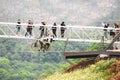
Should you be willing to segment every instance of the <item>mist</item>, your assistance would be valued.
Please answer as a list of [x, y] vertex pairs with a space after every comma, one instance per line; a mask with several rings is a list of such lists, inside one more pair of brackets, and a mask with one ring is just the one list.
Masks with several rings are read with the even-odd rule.
[[34, 21], [34, 23], [40, 23], [41, 21], [45, 21], [49, 24], [53, 24], [53, 22], [57, 22], [59, 24], [63, 21], [65, 21], [67, 25], [93, 25], [98, 24], [104, 21], [114, 21], [119, 20], [120, 13], [119, 12], [119, 3], [120, 1], [116, 0], [0, 0], [0, 21], [11, 22], [16, 22], [18, 18], [21, 19], [22, 22], [25, 22], [30, 19]]

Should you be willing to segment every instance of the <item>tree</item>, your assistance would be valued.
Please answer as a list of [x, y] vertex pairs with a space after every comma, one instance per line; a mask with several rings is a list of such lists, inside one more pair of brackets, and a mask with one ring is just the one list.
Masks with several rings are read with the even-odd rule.
[[0, 68], [0, 80], [9, 80], [9, 76], [10, 76], [7, 70], [6, 70], [2, 68]]

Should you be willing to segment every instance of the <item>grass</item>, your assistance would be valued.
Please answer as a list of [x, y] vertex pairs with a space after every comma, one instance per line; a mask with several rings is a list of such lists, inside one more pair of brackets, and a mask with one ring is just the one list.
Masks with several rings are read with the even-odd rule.
[[103, 60], [99, 62], [98, 62], [94, 65], [92, 65], [84, 69], [79, 69], [75, 71], [68, 73], [63, 74], [59, 72], [56, 73], [52, 75], [47, 77], [48, 78], [42, 79], [37, 79], [40, 80], [106, 80], [107, 78], [111, 73], [105, 73], [104, 70], [108, 68], [109, 68], [109, 66], [116, 60], [114, 59], [110, 60]]

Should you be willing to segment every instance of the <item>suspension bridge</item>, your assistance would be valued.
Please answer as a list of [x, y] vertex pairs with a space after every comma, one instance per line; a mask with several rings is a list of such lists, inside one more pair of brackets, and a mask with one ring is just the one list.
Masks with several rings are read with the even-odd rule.
[[[101, 27], [97, 26], [77, 26], [79, 25], [74, 26], [68, 25], [63, 27], [66, 27], [65, 34], [64, 32], [65, 37], [63, 38], [61, 38], [60, 32], [60, 28], [61, 26], [59, 25], [54, 27], [57, 27], [57, 32], [56, 30], [57, 37], [54, 38], [54, 40], [66, 41], [68, 38], [68, 41], [74, 41], [74, 42], [78, 41], [83, 42], [81, 41], [86, 42], [99, 42], [101, 41], [101, 37], [105, 35], [102, 34], [104, 33], [103, 30], [104, 29], [101, 25]], [[6, 22], [0, 22], [0, 37], [7, 38], [12, 38], [27, 39], [35, 39], [39, 37], [40, 33], [39, 26], [40, 28], [41, 24], [32, 24], [36, 27], [33, 27], [33, 31], [32, 32], [33, 36], [29, 37], [25, 37], [26, 29], [28, 24], [24, 23], [19, 24], [21, 25], [21, 30], [19, 34], [20, 35], [16, 35], [16, 25], [20, 25], [16, 23]], [[50, 29], [54, 26], [53, 25], [46, 25], [44, 26], [48, 29], [48, 33], [51, 34], [52, 34], [52, 30]], [[113, 29], [112, 27], [110, 28], [108, 28], [108, 33], [107, 35], [109, 39], [105, 40], [105, 42], [109, 42], [110, 38], [109, 34], [109, 30]]]
[[[72, 58], [89, 57], [95, 57], [102, 53], [105, 53], [109, 55], [116, 56], [120, 56], [120, 52], [119, 50], [115, 51], [111, 51], [107, 49], [109, 49], [109, 46], [110, 48], [119, 36], [120, 38], [120, 34], [119, 34], [115, 37], [112, 39], [110, 35], [110, 30], [114, 30], [115, 29], [111, 27], [107, 28], [106, 28], [108, 32], [107, 37], [108, 35], [107, 39], [102, 37], [104, 36], [104, 30], [102, 29], [106, 29], [105, 28], [98, 26], [81, 26], [77, 25], [71, 26], [73, 25], [68, 25], [64, 26], [66, 29], [64, 35], [65, 35], [64, 38], [61, 38], [60, 31], [61, 26], [60, 25], [58, 25], [54, 27], [57, 27], [57, 32], [56, 30], [57, 37], [55, 37], [52, 39], [57, 41], [76, 42], [99, 42], [99, 43], [103, 41], [105, 43], [109, 43], [108, 47], [102, 51], [95, 51], [87, 52], [89, 51], [83, 52], [66, 52], [64, 49], [64, 58], [67, 59]], [[32, 34], [34, 35], [26, 37], [25, 38], [26, 29], [28, 24], [24, 23], [19, 24], [22, 26], [21, 27], [20, 34], [16, 35], [16, 25], [20, 25], [16, 23], [8, 22], [0, 22], [0, 37], [3, 38], [7, 38], [20, 39], [35, 40], [40, 37], [40, 32], [39, 27], [43, 25], [39, 24], [33, 24], [34, 27], [33, 28]], [[45, 27], [49, 33], [50, 34], [52, 34], [52, 30], [50, 29], [54, 26], [52, 25], [45, 25]]]

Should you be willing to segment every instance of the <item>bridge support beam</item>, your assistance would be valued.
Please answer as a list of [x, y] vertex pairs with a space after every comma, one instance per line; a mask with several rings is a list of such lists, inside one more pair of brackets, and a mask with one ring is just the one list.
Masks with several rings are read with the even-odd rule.
[[100, 56], [101, 57], [108, 57], [106, 56], [113, 57], [120, 57], [120, 50], [108, 50], [102, 53], [101, 51], [99, 51], [85, 52], [65, 52], [64, 55], [65, 59], [78, 58], [92, 58]]

